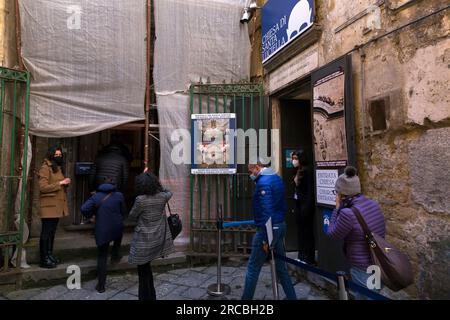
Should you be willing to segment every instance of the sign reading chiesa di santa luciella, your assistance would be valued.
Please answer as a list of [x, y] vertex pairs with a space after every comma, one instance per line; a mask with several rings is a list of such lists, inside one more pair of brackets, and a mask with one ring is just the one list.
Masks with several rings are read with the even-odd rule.
[[269, 0], [264, 6], [262, 10], [262, 53], [263, 63], [267, 61], [287, 45], [311, 27], [314, 21], [314, 0]]

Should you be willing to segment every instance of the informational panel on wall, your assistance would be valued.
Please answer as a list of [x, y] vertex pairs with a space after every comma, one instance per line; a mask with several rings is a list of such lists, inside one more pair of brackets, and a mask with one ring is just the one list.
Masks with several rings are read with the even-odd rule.
[[345, 73], [340, 70], [319, 80], [314, 84], [313, 93], [314, 100], [313, 109], [314, 143], [315, 141], [315, 157], [317, 167], [333, 167], [346, 166], [348, 160], [344, 110], [345, 106]]
[[328, 65], [313, 73], [312, 79], [313, 91], [313, 128], [314, 150], [316, 177], [316, 200], [318, 205], [334, 206], [335, 202], [334, 185], [338, 176], [348, 164], [354, 164], [354, 148], [353, 107], [351, 89], [351, 61], [350, 57], [345, 57]]
[[191, 114], [192, 126], [191, 163], [192, 161], [191, 173], [199, 175], [204, 174], [235, 174], [237, 171], [235, 146], [236, 138], [235, 134], [236, 124], [236, 114], [232, 113], [219, 113], [215, 114]]
[[316, 172], [317, 199], [317, 203], [327, 204], [333, 206], [336, 202], [334, 188], [336, 182], [339, 174], [337, 169], [327, 170], [323, 170], [317, 169]]
[[315, 13], [314, 10], [314, 0], [268, 0], [262, 9], [262, 55], [263, 63], [267, 61], [275, 55], [290, 43], [306, 31], [313, 25]]

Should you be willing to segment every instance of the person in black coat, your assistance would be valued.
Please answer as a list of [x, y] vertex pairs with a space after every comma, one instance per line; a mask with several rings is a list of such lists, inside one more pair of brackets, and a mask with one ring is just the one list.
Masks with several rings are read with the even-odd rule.
[[314, 198], [313, 171], [308, 166], [305, 152], [301, 150], [293, 152], [292, 157], [292, 162], [294, 167], [297, 168], [296, 174], [293, 179], [295, 190], [294, 196], [296, 203], [295, 213], [298, 230], [298, 259], [303, 262], [314, 265], [315, 261], [314, 221]]
[[106, 178], [104, 183], [99, 186], [96, 193], [91, 196], [81, 207], [81, 212], [86, 218], [90, 218], [95, 214], [95, 237], [98, 250], [97, 268], [98, 282], [96, 289], [99, 293], [105, 292], [106, 274], [106, 269], [109, 245], [114, 240], [111, 257], [111, 262], [115, 263], [121, 260], [120, 249], [124, 225], [124, 219], [127, 212], [123, 194], [117, 191], [112, 178]]
[[101, 184], [102, 184], [105, 178], [110, 177], [114, 178], [114, 181], [118, 191], [123, 191], [126, 187], [128, 182], [130, 162], [124, 154], [123, 147], [115, 143], [113, 143], [103, 148], [97, 157], [93, 166], [90, 178], [90, 189], [96, 189]]

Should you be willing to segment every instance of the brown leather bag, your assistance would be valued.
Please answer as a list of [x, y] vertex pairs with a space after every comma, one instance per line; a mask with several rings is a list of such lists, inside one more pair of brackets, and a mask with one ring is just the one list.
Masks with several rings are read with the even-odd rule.
[[370, 231], [370, 230], [364, 219], [359, 211], [356, 207], [352, 206], [351, 208], [354, 213], [364, 232], [367, 243], [368, 243], [373, 263], [380, 267], [381, 271], [381, 280], [383, 284], [395, 292], [405, 288], [413, 283], [414, 277], [411, 264], [407, 256], [380, 236]]

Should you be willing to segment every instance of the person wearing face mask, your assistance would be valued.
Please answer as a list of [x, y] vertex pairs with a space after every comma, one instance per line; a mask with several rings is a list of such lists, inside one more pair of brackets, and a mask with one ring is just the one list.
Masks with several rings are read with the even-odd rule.
[[59, 147], [50, 147], [48, 152], [40, 169], [39, 174], [40, 205], [39, 214], [41, 218], [42, 226], [40, 237], [40, 267], [45, 268], [55, 268], [60, 261], [53, 255], [53, 248], [56, 230], [59, 219], [68, 215], [67, 196], [67, 188], [72, 180], [64, 176], [64, 161], [62, 149]]
[[315, 262], [314, 220], [314, 199], [313, 174], [308, 165], [305, 152], [302, 150], [292, 152], [292, 164], [296, 169], [296, 173], [293, 179], [293, 183], [295, 188], [294, 197], [296, 205], [295, 206], [295, 211], [297, 227], [298, 245], [298, 260], [308, 264], [314, 264]]
[[[256, 164], [249, 164], [248, 169], [250, 174], [250, 178], [255, 182], [255, 189], [252, 200], [253, 212], [257, 231], [252, 241], [252, 249], [248, 264], [244, 290], [242, 296], [242, 300], [251, 300], [254, 294], [261, 269], [269, 254], [268, 247], [268, 237], [266, 229], [266, 224], [270, 217], [272, 221], [273, 237], [272, 247], [277, 255], [285, 256], [284, 240], [286, 231], [285, 216], [286, 209], [285, 194], [285, 187], [282, 179], [275, 173], [273, 169], [265, 167], [259, 162]], [[277, 258], [275, 264], [277, 276], [281, 284], [288, 300], [296, 300], [296, 294], [285, 262]]]

